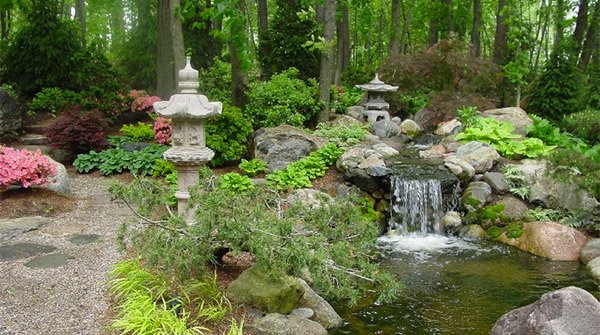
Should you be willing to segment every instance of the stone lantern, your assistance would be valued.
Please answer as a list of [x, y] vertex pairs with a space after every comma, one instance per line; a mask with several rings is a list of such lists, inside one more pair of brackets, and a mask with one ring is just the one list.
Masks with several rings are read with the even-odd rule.
[[198, 93], [198, 71], [192, 68], [190, 62], [190, 57], [187, 57], [186, 67], [178, 72], [178, 87], [179, 93], [172, 96], [168, 101], [154, 102], [154, 109], [158, 116], [172, 119], [172, 130], [171, 147], [164, 153], [163, 157], [174, 164], [178, 174], [178, 186], [175, 195], [178, 201], [178, 212], [184, 215], [189, 195], [188, 188], [199, 183], [198, 168], [210, 161], [214, 156], [214, 152], [205, 146], [205, 127], [204, 122], [207, 117], [220, 114], [222, 110], [222, 102], [209, 102], [207, 97]]
[[398, 91], [398, 86], [392, 86], [383, 82], [379, 79], [378, 74], [375, 74], [375, 78], [367, 84], [357, 85], [355, 86], [367, 92], [368, 100], [365, 106], [366, 110], [363, 111], [363, 117], [367, 119], [369, 123], [373, 123], [379, 120], [384, 119], [389, 120], [390, 118], [388, 111], [390, 105], [384, 99], [384, 93], [389, 92]]

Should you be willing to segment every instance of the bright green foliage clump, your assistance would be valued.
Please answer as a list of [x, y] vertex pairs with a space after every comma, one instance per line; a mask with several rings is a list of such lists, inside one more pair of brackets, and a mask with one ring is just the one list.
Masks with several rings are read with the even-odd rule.
[[143, 123], [139, 121], [137, 125], [130, 124], [128, 125], [123, 125], [119, 131], [132, 141], [137, 142], [141, 142], [150, 141], [154, 139], [154, 133], [152, 125]]
[[116, 264], [111, 274], [111, 279], [109, 285], [109, 291], [114, 295], [118, 302], [116, 307], [117, 317], [110, 326], [124, 334], [169, 334], [194, 335], [203, 334], [211, 330], [200, 325], [202, 323], [222, 320], [231, 310], [230, 304], [217, 287], [215, 276], [204, 281], [192, 280], [187, 281], [183, 284], [176, 282], [171, 282], [164, 276], [153, 273], [143, 268], [138, 260], [126, 260]]
[[181, 216], [168, 214], [164, 209], [164, 200], [169, 192], [157, 182], [141, 178], [128, 185], [115, 182], [110, 188], [113, 198], [123, 199], [156, 224], [143, 222], [150, 227], [143, 229], [121, 229], [122, 241], [129, 241], [147, 265], [175, 277], [188, 278], [191, 274], [198, 275], [212, 273], [212, 268], [206, 264], [215, 260], [214, 250], [227, 246], [233, 253], [250, 252], [254, 257], [257, 269], [273, 276], [289, 275], [299, 277], [308, 270], [314, 282], [314, 286], [327, 298], [347, 299], [354, 304], [362, 294], [375, 288], [381, 301], [391, 301], [399, 293], [400, 285], [397, 279], [380, 266], [375, 247], [379, 232], [377, 226], [361, 220], [360, 213], [349, 200], [337, 199], [320, 208], [308, 208], [296, 203], [291, 208], [283, 205], [287, 203], [278, 193], [260, 188], [239, 194], [209, 187], [194, 191], [189, 203], [197, 208], [194, 225], [187, 225]]
[[547, 156], [554, 148], [554, 146], [547, 146], [540, 140], [536, 138], [531, 138], [520, 141], [514, 141], [517, 139], [521, 139], [521, 135], [513, 134], [515, 127], [508, 122], [500, 121], [491, 118], [475, 117], [469, 121], [470, 125], [461, 132], [455, 136], [455, 139], [465, 141], [478, 141], [492, 145], [502, 156], [513, 158], [520, 158], [522, 157], [535, 158]]
[[234, 162], [238, 160], [245, 154], [248, 137], [252, 134], [252, 126], [249, 120], [244, 116], [239, 108], [231, 106], [225, 104], [221, 115], [209, 118], [206, 125], [206, 146], [215, 151], [215, 157], [208, 163], [212, 166], [220, 166], [230, 162]]
[[[501, 225], [504, 223], [509, 221], [508, 219], [502, 212], [506, 206], [503, 204], [499, 204], [497, 205], [493, 205], [485, 206], [473, 211], [470, 211], [465, 217], [467, 224], [477, 224], [486, 227]], [[471, 198], [472, 201], [478, 201]]]
[[341, 147], [348, 147], [359, 143], [366, 138], [369, 133], [369, 125], [347, 125], [341, 124], [319, 123], [314, 133], [317, 136], [326, 138], [329, 142], [337, 145]]
[[69, 90], [65, 90], [55, 87], [50, 88], [45, 88], [41, 91], [37, 93], [30, 103], [28, 114], [32, 115], [48, 112], [53, 115], [57, 115], [65, 109], [69, 103], [76, 101], [77, 94], [74, 92]]
[[254, 185], [252, 181], [248, 176], [244, 176], [239, 174], [235, 172], [231, 172], [223, 175], [219, 178], [219, 184], [218, 188], [224, 190], [232, 192], [237, 193], [245, 192], [254, 189]]
[[152, 176], [157, 177], [165, 177], [175, 172], [175, 169], [174, 164], [164, 159], [157, 159], [152, 170]]
[[321, 104], [318, 99], [318, 86], [315, 81], [311, 80], [308, 85], [298, 77], [298, 70], [292, 68], [272, 76], [270, 81], [264, 82], [258, 82], [251, 84], [248, 93], [249, 102], [245, 111], [245, 117], [251, 120], [254, 129], [258, 129], [264, 127], [274, 127], [282, 124], [286, 124], [294, 126], [301, 126], [306, 122], [314, 118], [318, 113], [321, 107]]
[[519, 165], [508, 164], [503, 166], [501, 170], [509, 186], [509, 190], [512, 194], [516, 195], [525, 200], [529, 197], [530, 191], [529, 187], [527, 185], [525, 176]]
[[73, 164], [76, 169], [79, 173], [88, 173], [98, 168], [104, 175], [109, 175], [129, 171], [134, 174], [139, 175], [151, 175], [154, 168], [156, 160], [160, 159], [168, 146], [153, 144], [141, 150], [131, 152], [118, 148], [114, 148], [106, 150], [100, 152], [92, 151], [87, 154], [79, 154]]
[[253, 177], [260, 173], [265, 172], [269, 169], [267, 169], [267, 164], [263, 161], [257, 158], [255, 158], [249, 161], [245, 159], [242, 159], [240, 164], [237, 166], [243, 171], [248, 175], [248, 176]]
[[528, 136], [540, 139], [546, 143], [557, 146], [564, 149], [565, 148], [580, 152], [584, 152], [588, 149], [588, 145], [582, 140], [567, 132], [562, 131], [547, 120], [535, 115], [529, 115], [533, 122], [533, 125], [527, 130]]
[[357, 88], [348, 89], [336, 86], [332, 88], [330, 108], [338, 113], [346, 113], [346, 108], [348, 107], [357, 105], [361, 98], [363, 94], [363, 92]]
[[458, 115], [460, 120], [465, 128], [469, 127], [477, 118], [481, 117], [481, 114], [477, 108], [478, 107], [468, 106], [457, 110]]
[[273, 172], [266, 176], [267, 182], [279, 190], [285, 190], [312, 187], [311, 180], [324, 176], [329, 166], [336, 162], [343, 152], [343, 149], [334, 144], [329, 144], [311, 153], [306, 157], [290, 164], [283, 170]]
[[577, 67], [576, 59], [563, 50], [558, 50], [552, 54], [550, 59], [547, 63], [541, 76], [535, 85], [530, 95], [530, 99], [527, 108], [532, 113], [555, 120], [559, 120], [566, 115], [572, 114], [581, 111], [585, 108], [584, 99], [585, 78], [580, 73]]

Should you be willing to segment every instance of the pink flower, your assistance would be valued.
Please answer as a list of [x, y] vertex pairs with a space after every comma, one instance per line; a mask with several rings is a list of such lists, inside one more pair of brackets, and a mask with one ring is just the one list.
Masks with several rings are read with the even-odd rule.
[[158, 143], [163, 144], [169, 144], [171, 139], [172, 133], [172, 127], [171, 120], [167, 118], [158, 117], [154, 124], [153, 129], [155, 133], [155, 137]]
[[26, 150], [20, 150], [9, 147], [0, 146], [0, 191], [4, 190], [13, 185], [21, 186], [26, 188], [31, 186], [40, 185], [44, 185], [52, 181], [51, 177], [56, 174], [56, 166], [49, 161], [48, 157], [42, 155], [39, 149], [34, 152]]

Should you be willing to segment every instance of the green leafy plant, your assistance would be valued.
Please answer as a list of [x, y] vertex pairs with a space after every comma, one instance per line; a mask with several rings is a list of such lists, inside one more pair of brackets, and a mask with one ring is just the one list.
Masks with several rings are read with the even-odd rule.
[[529, 197], [530, 190], [527, 184], [525, 176], [520, 166], [513, 164], [508, 164], [503, 166], [501, 170], [509, 186], [509, 190], [512, 194], [516, 195], [525, 200]]
[[477, 118], [481, 116], [481, 114], [477, 108], [478, 107], [469, 106], [462, 108], [457, 111], [459, 118], [465, 128], [470, 126], [475, 120]]
[[92, 151], [87, 154], [79, 154], [73, 164], [77, 171], [81, 173], [88, 173], [98, 168], [104, 175], [109, 175], [129, 171], [134, 174], [143, 175], [150, 175], [153, 171], [157, 160], [162, 158], [162, 154], [166, 151], [167, 147], [163, 145], [153, 144], [141, 150], [131, 152], [118, 148], [114, 148], [106, 150], [100, 152]]
[[349, 89], [347, 88], [337, 86], [333, 86], [331, 92], [330, 108], [338, 113], [342, 114], [346, 113], [346, 108], [348, 107], [357, 105], [363, 95], [362, 91], [354, 87]]
[[565, 148], [583, 153], [590, 149], [586, 142], [576, 137], [569, 133], [561, 131], [558, 127], [554, 126], [550, 121], [535, 115], [529, 115], [533, 122], [533, 124], [527, 131], [529, 137], [537, 138], [550, 145], [555, 145], [561, 148]]
[[249, 177], [241, 175], [235, 172], [231, 172], [221, 176], [219, 179], [219, 188], [225, 190], [237, 193], [245, 192], [254, 189], [254, 185], [252, 181]]
[[231, 162], [237, 161], [247, 152], [247, 141], [252, 132], [252, 126], [250, 122], [239, 108], [224, 104], [222, 114], [208, 119], [206, 126], [206, 146], [215, 151], [215, 157], [208, 163], [212, 166], [221, 166]]
[[528, 210], [525, 214], [528, 219], [532, 221], [558, 221], [566, 215], [562, 211], [555, 209], [536, 207], [536, 208]]
[[266, 178], [268, 184], [272, 185], [279, 190], [283, 190], [303, 188], [311, 187], [312, 184], [308, 175], [306, 171], [297, 166], [289, 165], [283, 170], [275, 171], [267, 175]]
[[328, 123], [319, 123], [316, 128], [314, 134], [320, 137], [326, 138], [329, 142], [338, 146], [348, 147], [359, 143], [366, 138], [369, 133], [369, 125], [363, 125], [360, 126], [356, 125], [334, 124]]
[[523, 233], [523, 223], [521, 222], [510, 222], [510, 223], [506, 225], [505, 229], [506, 235], [509, 238], [519, 238]]
[[502, 234], [502, 230], [500, 227], [496, 226], [492, 226], [488, 228], [486, 232], [488, 237], [492, 239], [496, 239]]
[[45, 88], [36, 94], [29, 105], [28, 115], [34, 115], [40, 113], [49, 113], [52, 115], [57, 115], [65, 109], [69, 105], [75, 103], [77, 96], [75, 92], [68, 90], [64, 90], [57, 87], [53, 87], [49, 88]]
[[143, 123], [139, 121], [137, 125], [130, 124], [128, 125], [123, 125], [119, 131], [123, 134], [130, 140], [136, 142], [141, 142], [152, 141], [154, 138], [154, 133], [152, 125]]
[[[482, 207], [468, 212], [465, 217], [465, 221], [469, 224], [476, 224], [480, 225], [485, 228], [502, 225], [510, 220], [502, 213], [505, 207], [505, 204], [499, 204], [497, 205], [491, 205]], [[476, 201], [478, 200], [472, 199]]]
[[163, 159], [157, 159], [152, 170], [152, 176], [157, 177], [165, 177], [175, 172], [175, 168], [173, 164], [173, 163]]
[[586, 111], [578, 112], [565, 116], [560, 122], [560, 126], [567, 131], [575, 136], [584, 140], [591, 144], [596, 144], [600, 143], [600, 110], [587, 109]]
[[263, 161], [257, 158], [255, 158], [249, 161], [245, 159], [242, 159], [240, 164], [238, 166], [241, 170], [245, 172], [248, 176], [253, 177], [260, 173], [265, 172], [269, 169], [267, 169], [267, 164]]

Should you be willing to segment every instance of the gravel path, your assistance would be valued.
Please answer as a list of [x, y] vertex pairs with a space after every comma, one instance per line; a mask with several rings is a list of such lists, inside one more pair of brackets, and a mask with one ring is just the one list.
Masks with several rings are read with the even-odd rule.
[[[106, 333], [106, 316], [109, 306], [109, 302], [105, 289], [107, 275], [114, 263], [123, 256], [118, 252], [115, 240], [116, 233], [122, 221], [132, 214], [123, 205], [110, 202], [107, 187], [109, 179], [84, 175], [71, 174], [70, 179], [71, 191], [77, 199], [77, 206], [72, 212], [64, 213], [52, 218], [52, 222], [37, 230], [22, 234], [7, 241], [0, 241], [0, 247], [20, 243], [33, 243], [52, 246], [57, 249], [47, 255], [66, 255], [68, 259], [66, 263], [56, 268], [31, 268], [24, 265], [34, 257], [0, 262], [0, 335], [25, 334], [32, 335], [41, 334], [76, 334], [81, 335]], [[82, 234], [99, 234], [99, 240], [86, 244], [79, 244], [69, 239]]]

